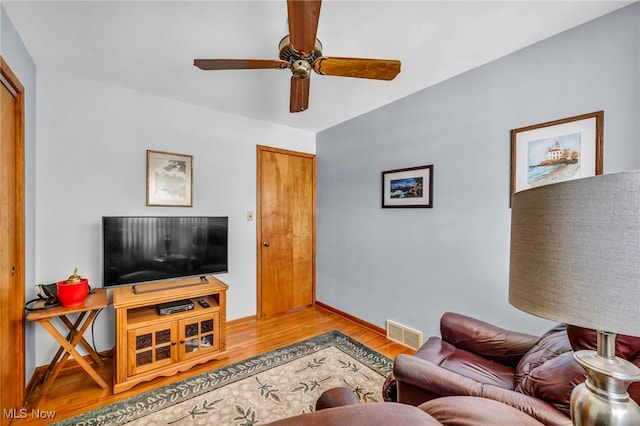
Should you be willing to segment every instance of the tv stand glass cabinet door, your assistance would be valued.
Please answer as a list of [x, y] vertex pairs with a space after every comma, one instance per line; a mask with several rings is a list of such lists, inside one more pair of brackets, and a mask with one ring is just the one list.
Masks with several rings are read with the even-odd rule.
[[128, 331], [128, 359], [127, 363], [128, 375], [131, 376], [144, 372], [170, 365], [177, 360], [176, 341], [177, 330], [175, 322], [167, 324], [163, 324], [133, 329]]
[[200, 356], [206, 352], [213, 352], [219, 350], [219, 333], [217, 329], [219, 315], [215, 311], [213, 315], [209, 314], [186, 320], [179, 321], [178, 329], [180, 333], [178, 351], [179, 359], [187, 359]]

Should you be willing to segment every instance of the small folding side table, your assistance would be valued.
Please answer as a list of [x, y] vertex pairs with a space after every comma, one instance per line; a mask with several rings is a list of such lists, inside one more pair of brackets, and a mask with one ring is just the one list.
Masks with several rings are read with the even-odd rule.
[[[102, 389], [111, 388], [106, 382], [84, 358], [76, 349], [77, 344], [81, 344], [98, 366], [103, 366], [104, 363], [99, 356], [83, 336], [100, 310], [108, 306], [106, 289], [101, 288], [95, 290], [88, 295], [83, 304], [75, 307], [64, 307], [60, 306], [44, 309], [29, 311], [25, 320], [39, 323], [46, 329], [61, 346], [52, 360], [45, 373], [38, 399], [47, 392], [70, 356], [85, 370]], [[66, 337], [50, 322], [57, 317], [68, 330]], [[67, 315], [78, 314], [74, 322]]]

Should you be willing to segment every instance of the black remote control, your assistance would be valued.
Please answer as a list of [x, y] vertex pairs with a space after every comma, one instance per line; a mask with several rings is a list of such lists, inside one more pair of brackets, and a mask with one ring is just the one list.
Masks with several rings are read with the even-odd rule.
[[202, 300], [198, 300], [198, 302], [203, 308], [207, 308], [210, 307], [209, 303], [204, 300], [200, 299]]

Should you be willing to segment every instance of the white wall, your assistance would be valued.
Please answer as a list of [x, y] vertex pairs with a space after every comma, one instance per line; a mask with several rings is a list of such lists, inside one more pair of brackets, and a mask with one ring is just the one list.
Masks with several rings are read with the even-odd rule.
[[[66, 278], [77, 265], [81, 275], [88, 277], [92, 285], [102, 287], [102, 256], [101, 217], [111, 215], [205, 215], [229, 217], [229, 273], [218, 276], [229, 285], [227, 316], [229, 320], [256, 315], [256, 222], [247, 222], [247, 211], [256, 211], [256, 144], [315, 153], [315, 134], [250, 120], [115, 86], [38, 69], [37, 127], [37, 207], [36, 282], [47, 283]], [[193, 207], [146, 207], [146, 149], [193, 155]], [[95, 337], [98, 350], [109, 350], [114, 344], [114, 313], [111, 307], [96, 320]], [[48, 363], [56, 348], [44, 331], [38, 329], [36, 366]]]
[[[604, 109], [604, 173], [640, 168], [640, 4], [635, 4], [475, 69], [318, 134], [317, 145], [318, 192], [317, 299], [382, 327], [388, 318], [423, 331], [426, 336], [439, 334], [439, 317], [449, 309], [514, 329], [538, 333], [548, 328], [550, 323], [519, 311], [508, 304], [510, 213], [510, 129]], [[434, 163], [433, 209], [381, 209], [381, 171]]]

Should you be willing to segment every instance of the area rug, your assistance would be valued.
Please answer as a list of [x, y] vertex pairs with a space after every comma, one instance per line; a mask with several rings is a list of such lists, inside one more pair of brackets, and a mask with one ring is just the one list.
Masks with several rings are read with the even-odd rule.
[[56, 423], [57, 426], [78, 425], [211, 425], [250, 426], [267, 423], [282, 418], [313, 411], [315, 402], [322, 392], [333, 387], [342, 386], [351, 389], [363, 403], [382, 401], [382, 384], [394, 365], [390, 359], [335, 330], [328, 333], [190, 378]]

